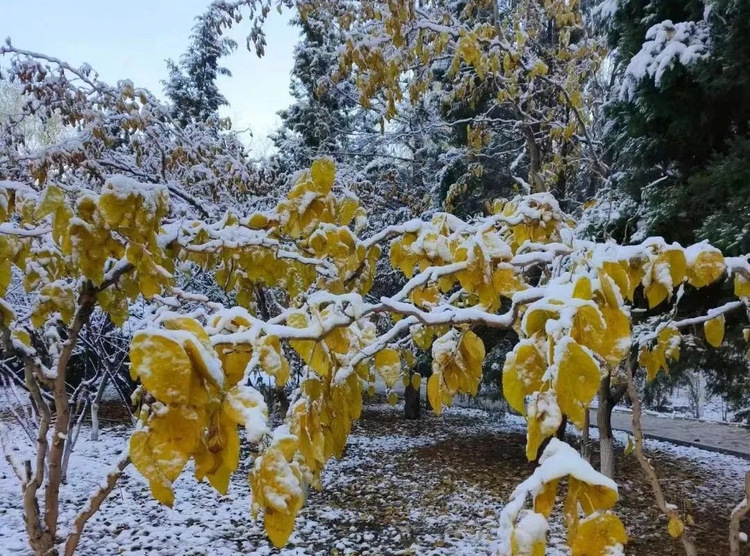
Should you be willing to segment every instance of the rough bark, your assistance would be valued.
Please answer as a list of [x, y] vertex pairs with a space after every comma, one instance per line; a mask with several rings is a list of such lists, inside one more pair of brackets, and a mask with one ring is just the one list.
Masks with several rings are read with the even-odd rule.
[[94, 289], [87, 289], [80, 296], [78, 309], [73, 324], [68, 331], [68, 338], [64, 344], [57, 365], [57, 375], [54, 380], [52, 389], [56, 416], [55, 426], [53, 430], [52, 444], [49, 451], [48, 481], [45, 491], [45, 521], [46, 527], [52, 539], [56, 537], [58, 527], [60, 486], [63, 479], [63, 459], [69, 429], [70, 417], [70, 406], [66, 388], [66, 381], [68, 364], [82, 328], [88, 321], [96, 301]]
[[91, 433], [90, 437], [91, 441], [98, 441], [99, 437], [99, 414], [98, 414], [101, 401], [105, 390], [110, 378], [109, 372], [105, 372], [102, 378], [95, 397], [90, 408], [90, 413], [92, 425]]
[[121, 458], [121, 459], [107, 476], [106, 480], [94, 494], [90, 499], [81, 512], [75, 518], [71, 532], [66, 541], [64, 554], [67, 556], [72, 556], [74, 553], [80, 540], [80, 537], [87, 522], [98, 510], [105, 498], [110, 494], [123, 471], [131, 461], [127, 455]]

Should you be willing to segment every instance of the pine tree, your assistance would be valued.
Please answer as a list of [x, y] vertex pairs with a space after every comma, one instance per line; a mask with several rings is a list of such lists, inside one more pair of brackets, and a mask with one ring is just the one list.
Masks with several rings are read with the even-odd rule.
[[174, 115], [184, 125], [192, 121], [203, 121], [217, 114], [219, 107], [229, 104], [220, 91], [216, 83], [218, 76], [231, 76], [231, 72], [219, 64], [220, 58], [230, 54], [238, 47], [233, 39], [223, 36], [221, 26], [226, 17], [213, 3], [206, 13], [198, 16], [190, 36], [190, 43], [187, 50], [181, 57], [179, 63], [167, 59], [169, 78], [164, 84], [166, 94], [174, 106]]
[[291, 106], [279, 113], [282, 123], [281, 127], [272, 137], [275, 146], [285, 154], [277, 160], [281, 173], [285, 175], [305, 167], [317, 156], [331, 155], [338, 159], [341, 153], [346, 151], [353, 124], [353, 111], [356, 107], [356, 94], [348, 81], [334, 83], [330, 77], [339, 63], [337, 50], [344, 42], [343, 34], [319, 13], [312, 10], [303, 17], [296, 17], [292, 23], [300, 28], [301, 38], [294, 51], [294, 64], [291, 75], [290, 93], [294, 100]]
[[685, 243], [704, 238], [731, 254], [750, 250], [750, 180], [744, 178], [750, 173], [747, 157], [750, 126], [750, 3], [739, 0], [720, 0], [709, 3], [692, 0], [635, 0], [628, 2], [604, 2], [600, 8], [611, 46], [616, 47], [615, 67], [622, 86], [608, 109], [613, 118], [608, 140], [619, 187], [635, 200], [621, 215], [619, 233], [626, 236], [655, 234]]

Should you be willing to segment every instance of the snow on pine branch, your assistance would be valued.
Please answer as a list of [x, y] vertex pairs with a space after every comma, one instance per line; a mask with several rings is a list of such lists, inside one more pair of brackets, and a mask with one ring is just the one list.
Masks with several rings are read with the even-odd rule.
[[620, 93], [621, 99], [633, 101], [636, 95], [635, 90], [639, 83], [646, 78], [654, 80], [654, 84], [659, 87], [666, 72], [674, 67], [677, 62], [685, 67], [689, 67], [707, 56], [711, 47], [711, 39], [708, 26], [705, 21], [694, 22], [690, 21], [674, 23], [670, 20], [666, 20], [651, 27], [646, 34], [646, 40], [643, 44], [640, 51], [632, 58], [625, 72], [625, 79]]

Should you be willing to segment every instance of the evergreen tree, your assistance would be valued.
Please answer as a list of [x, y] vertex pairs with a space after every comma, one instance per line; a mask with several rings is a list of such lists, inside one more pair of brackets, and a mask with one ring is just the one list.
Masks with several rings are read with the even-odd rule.
[[637, 202], [624, 204], [620, 214], [618, 233], [634, 239], [654, 233], [685, 244], [704, 238], [730, 253], [746, 252], [750, 247], [750, 165], [747, 161], [750, 136], [750, 3], [742, 0], [720, 0], [705, 3], [697, 0], [610, 0], [599, 7], [611, 46], [616, 47], [614, 65], [621, 85], [608, 109], [613, 119], [609, 130], [608, 145], [619, 188]]
[[281, 174], [286, 175], [309, 165], [314, 158], [320, 156], [332, 156], [338, 160], [347, 149], [349, 137], [353, 126], [353, 111], [356, 107], [356, 93], [351, 83], [345, 81], [334, 83], [330, 77], [338, 65], [338, 48], [344, 43], [343, 32], [321, 13], [312, 10], [303, 17], [297, 16], [292, 23], [300, 28], [301, 38], [294, 51], [294, 64], [291, 75], [290, 93], [294, 100], [293, 104], [279, 113], [282, 123], [281, 127], [272, 137], [274, 144], [284, 154], [276, 160]]
[[207, 12], [198, 17], [191, 33], [188, 50], [182, 55], [178, 63], [168, 59], [169, 79], [164, 82], [165, 92], [174, 106], [174, 115], [184, 125], [192, 121], [203, 121], [218, 114], [219, 107], [229, 104], [220, 92], [216, 82], [219, 75], [231, 76], [231, 72], [219, 64], [220, 58], [230, 54], [238, 47], [232, 38], [222, 36], [222, 25], [226, 16], [213, 3]]

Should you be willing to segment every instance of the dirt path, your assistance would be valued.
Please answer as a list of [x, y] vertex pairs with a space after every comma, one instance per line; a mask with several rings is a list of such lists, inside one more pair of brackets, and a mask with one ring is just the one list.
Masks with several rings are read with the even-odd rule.
[[[750, 459], [750, 427], [721, 423], [715, 423], [679, 418], [660, 417], [648, 414], [644, 414], [641, 419], [645, 437], [666, 441], [685, 446], [692, 446], [707, 450], [729, 454]], [[628, 412], [614, 411], [612, 417], [612, 425], [614, 429], [628, 432], [632, 432], [632, 415]], [[596, 410], [591, 409], [591, 423], [595, 427], [597, 422]]]

